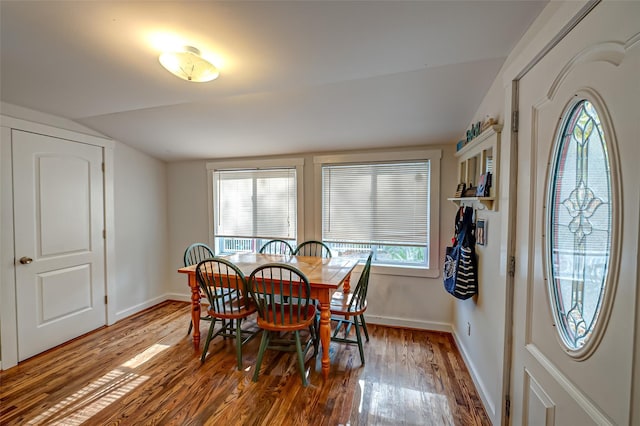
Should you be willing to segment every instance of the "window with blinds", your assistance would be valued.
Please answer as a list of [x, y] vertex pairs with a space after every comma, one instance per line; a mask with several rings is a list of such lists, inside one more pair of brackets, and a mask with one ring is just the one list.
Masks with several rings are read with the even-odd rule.
[[281, 239], [295, 243], [297, 226], [297, 193], [295, 168], [282, 168], [278, 169], [217, 170], [213, 173], [214, 203], [214, 228], [216, 253], [230, 253], [243, 251], [258, 252], [263, 244], [272, 239]]
[[377, 264], [406, 265], [429, 267], [428, 259], [430, 208], [430, 161], [358, 164], [322, 165], [322, 239], [336, 252], [347, 255], [354, 255], [360, 252], [364, 255], [371, 249], [374, 253], [374, 260]]

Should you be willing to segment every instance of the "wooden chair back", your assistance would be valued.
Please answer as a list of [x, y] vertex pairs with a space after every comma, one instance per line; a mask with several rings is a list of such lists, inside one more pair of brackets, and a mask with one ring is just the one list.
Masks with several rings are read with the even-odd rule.
[[228, 318], [234, 318], [246, 316], [255, 311], [252, 301], [247, 291], [247, 282], [245, 277], [241, 270], [235, 265], [227, 260], [222, 258], [213, 258], [201, 261], [196, 268], [196, 275], [201, 291], [206, 297], [209, 303], [209, 314], [214, 317], [223, 319]]
[[366, 307], [366, 301], [368, 289], [370, 271], [373, 253], [370, 253], [360, 276], [358, 282], [354, 291], [354, 297], [352, 297], [349, 303], [348, 310], [350, 312], [354, 312], [363, 311]]
[[293, 249], [290, 244], [286, 241], [279, 239], [274, 239], [264, 244], [261, 248], [259, 252], [263, 254], [272, 254], [293, 255]]
[[203, 243], [193, 243], [185, 250], [183, 260], [184, 258], [184, 266], [188, 266], [192, 265], [197, 264], [203, 260], [214, 257], [214, 253], [212, 249], [207, 245]]
[[331, 250], [326, 244], [320, 241], [313, 240], [309, 240], [302, 243], [298, 246], [294, 252], [294, 255], [328, 258], [332, 258]]
[[248, 281], [249, 291], [257, 306], [258, 314], [258, 326], [270, 330], [294, 330], [308, 327], [315, 315], [315, 306], [310, 300], [311, 287], [307, 277], [295, 267], [286, 264], [270, 263], [257, 268], [252, 273]]

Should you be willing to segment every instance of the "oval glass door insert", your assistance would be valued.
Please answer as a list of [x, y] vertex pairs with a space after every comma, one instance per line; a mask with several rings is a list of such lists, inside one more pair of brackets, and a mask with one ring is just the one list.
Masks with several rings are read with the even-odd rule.
[[610, 260], [612, 227], [611, 178], [610, 164], [605, 136], [599, 116], [592, 103], [587, 100], [581, 100], [566, 111], [559, 134], [556, 138], [554, 157], [548, 186], [547, 233], [547, 250], [549, 294], [558, 332], [562, 341], [570, 351], [579, 351], [589, 340], [598, 324], [605, 294]]

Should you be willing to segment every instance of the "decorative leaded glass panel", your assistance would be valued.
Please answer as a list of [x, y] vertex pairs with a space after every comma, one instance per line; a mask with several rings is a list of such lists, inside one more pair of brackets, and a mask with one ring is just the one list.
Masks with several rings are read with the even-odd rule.
[[584, 99], [568, 110], [556, 142], [555, 160], [552, 167], [548, 198], [550, 207], [547, 211], [548, 238], [547, 242], [549, 265], [549, 292], [559, 334], [566, 346], [571, 350], [580, 350], [590, 338], [598, 322], [606, 287], [611, 248], [612, 214], [610, 165], [605, 137], [600, 119], [592, 103]]

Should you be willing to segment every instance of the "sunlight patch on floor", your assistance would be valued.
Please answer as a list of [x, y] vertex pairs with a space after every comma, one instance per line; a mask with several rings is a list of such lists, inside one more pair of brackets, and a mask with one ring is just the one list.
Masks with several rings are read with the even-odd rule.
[[30, 421], [26, 424], [33, 425], [45, 423], [53, 425], [80, 425], [101, 410], [138, 386], [149, 378], [132, 373], [127, 373], [118, 369], [115, 369], [65, 399]]
[[[426, 411], [421, 414], [428, 415], [428, 419], [425, 417], [426, 424], [451, 425], [455, 424], [446, 395], [420, 391], [404, 387], [400, 387], [384, 383], [358, 380], [360, 398], [358, 408], [358, 413], [363, 413], [364, 405], [368, 405], [368, 412], [383, 417], [383, 413], [387, 411], [386, 407], [396, 402], [393, 401], [401, 401], [407, 412], [414, 411], [418, 406], [420, 411]], [[417, 413], [413, 413], [409, 418], [414, 418]], [[392, 394], [393, 398], [389, 398]]]
[[138, 354], [126, 362], [122, 364], [122, 367], [131, 368], [131, 369], [136, 368], [146, 362], [159, 353], [169, 348], [169, 345], [160, 344], [156, 343], [144, 351]]
[[170, 347], [170, 345], [155, 344], [124, 363], [119, 367], [109, 372], [100, 378], [94, 381], [28, 422], [28, 426], [41, 424], [73, 426], [82, 424], [96, 414], [149, 379], [149, 376], [142, 376], [131, 371], [148, 361], [156, 355]]

